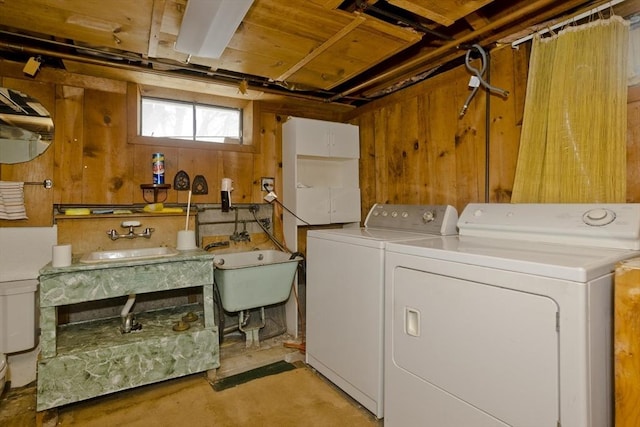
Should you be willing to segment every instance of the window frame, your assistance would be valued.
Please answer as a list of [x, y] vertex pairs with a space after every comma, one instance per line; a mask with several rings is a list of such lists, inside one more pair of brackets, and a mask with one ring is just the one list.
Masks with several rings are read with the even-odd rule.
[[[255, 115], [253, 111], [254, 102], [250, 100], [232, 98], [202, 93], [130, 83], [127, 87], [128, 131], [128, 143], [135, 144], [179, 148], [200, 149], [218, 151], [230, 151], [255, 153], [259, 151], [257, 145], [253, 143], [253, 134]], [[142, 97], [161, 99], [172, 101], [214, 106], [225, 108], [232, 108], [241, 110], [242, 135], [242, 143], [217, 143], [205, 141], [179, 139], [164, 137], [141, 136], [141, 103]]]

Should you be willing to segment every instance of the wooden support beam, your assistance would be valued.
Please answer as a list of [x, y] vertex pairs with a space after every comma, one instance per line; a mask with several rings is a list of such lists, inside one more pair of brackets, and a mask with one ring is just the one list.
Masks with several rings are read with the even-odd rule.
[[276, 79], [278, 81], [284, 81], [289, 77], [320, 55], [360, 25], [366, 21], [366, 17], [358, 16], [346, 26], [315, 49], [300, 61], [291, 67]]
[[158, 47], [160, 39], [160, 32], [162, 20], [164, 14], [165, 6], [165, 0], [154, 0], [153, 4], [150, 29], [149, 34], [149, 45], [147, 53], [148, 57], [155, 58], [157, 56]]

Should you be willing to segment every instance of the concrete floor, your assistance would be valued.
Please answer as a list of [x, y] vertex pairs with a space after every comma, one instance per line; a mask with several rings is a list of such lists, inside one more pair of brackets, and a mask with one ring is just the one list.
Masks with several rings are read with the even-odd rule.
[[[147, 405], [157, 405], [167, 411], [175, 402], [203, 400], [201, 405], [190, 407], [184, 425], [196, 426], [213, 425], [217, 427], [252, 425], [265, 426], [305, 425], [310, 426], [341, 425], [370, 427], [381, 426], [381, 422], [336, 387], [303, 363], [304, 355], [296, 347], [297, 342], [287, 334], [262, 341], [260, 348], [246, 349], [243, 335], [234, 334], [226, 336], [221, 348], [221, 366], [216, 372], [216, 380], [228, 377], [283, 360], [294, 364], [300, 368], [293, 371], [255, 380], [234, 387], [235, 391], [213, 392], [206, 376], [199, 374], [134, 389], [69, 405], [59, 409], [58, 420], [45, 420], [46, 425], [57, 426], [80, 425], [84, 426], [133, 425], [180, 426], [180, 421], [167, 421], [173, 413], [163, 413], [156, 409], [145, 409]], [[24, 387], [6, 391], [0, 400], [0, 425], [10, 427], [31, 427], [36, 425], [35, 398], [35, 383]], [[237, 407], [238, 402], [250, 397], [254, 391], [259, 396], [257, 404]], [[230, 393], [227, 398], [213, 410], [216, 399], [222, 398], [222, 393]], [[250, 423], [245, 419], [252, 411], [259, 415], [259, 423], [252, 415]], [[298, 415], [304, 417], [305, 421], [300, 425], [295, 420]], [[117, 418], [119, 412], [125, 420], [132, 420], [123, 424]], [[138, 425], [133, 420], [137, 417], [146, 417]], [[267, 390], [259, 391], [262, 381]], [[239, 393], [239, 397], [231, 397], [232, 393]], [[293, 391], [302, 386], [299, 394]], [[187, 397], [187, 393], [194, 393], [194, 397]], [[131, 399], [131, 405], [122, 404]]]

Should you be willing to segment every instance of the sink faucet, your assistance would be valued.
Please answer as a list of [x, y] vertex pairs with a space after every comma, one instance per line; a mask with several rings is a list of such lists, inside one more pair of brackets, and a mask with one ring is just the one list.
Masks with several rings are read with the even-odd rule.
[[155, 231], [153, 228], [145, 228], [144, 232], [140, 233], [134, 233], [134, 227], [138, 227], [142, 224], [138, 221], [124, 221], [120, 226], [124, 228], [128, 228], [128, 234], [119, 234], [114, 228], [106, 232], [109, 238], [114, 241], [120, 238], [133, 239], [139, 237], [150, 238], [152, 233]]
[[234, 206], [235, 212], [235, 225], [233, 234], [229, 237], [231, 241], [237, 242], [246, 241], [250, 241], [250, 235], [246, 229], [246, 220], [242, 220], [244, 228], [242, 232], [238, 232], [238, 208]]

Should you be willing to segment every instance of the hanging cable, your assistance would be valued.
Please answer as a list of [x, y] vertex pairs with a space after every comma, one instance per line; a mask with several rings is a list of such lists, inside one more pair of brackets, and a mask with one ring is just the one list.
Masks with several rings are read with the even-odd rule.
[[[491, 85], [483, 77], [487, 69], [488, 61], [487, 54], [481, 46], [477, 44], [473, 44], [467, 52], [465, 56], [465, 66], [473, 75], [469, 82], [469, 86], [473, 88], [461, 110], [459, 117], [463, 117], [466, 112], [471, 101], [476, 94], [481, 85], [490, 92], [495, 93], [505, 98], [508, 96], [509, 92]], [[475, 49], [480, 55], [481, 65], [479, 70], [471, 65], [471, 54]]]

